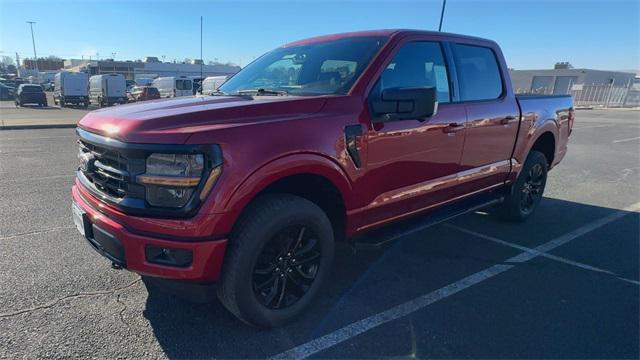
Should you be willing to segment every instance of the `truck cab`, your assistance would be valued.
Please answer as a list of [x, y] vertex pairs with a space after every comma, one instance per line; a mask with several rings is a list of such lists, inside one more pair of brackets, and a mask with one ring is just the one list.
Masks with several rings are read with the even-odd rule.
[[427, 217], [456, 205], [460, 214], [473, 208], [464, 203], [482, 196], [499, 205], [500, 216], [509, 221], [524, 221], [536, 211], [546, 185], [547, 172], [564, 158], [574, 118], [572, 100], [569, 96], [515, 97], [503, 55], [496, 42], [475, 37], [435, 32], [407, 30], [382, 30], [330, 35], [290, 43], [263, 55], [224, 83], [213, 96], [178, 98], [90, 112], [78, 123], [79, 165], [72, 193], [74, 221], [90, 245], [115, 265], [144, 275], [198, 283], [216, 283], [219, 298], [225, 307], [245, 323], [266, 327], [282, 325], [307, 310], [329, 277], [336, 241], [350, 241], [372, 230], [415, 216]]

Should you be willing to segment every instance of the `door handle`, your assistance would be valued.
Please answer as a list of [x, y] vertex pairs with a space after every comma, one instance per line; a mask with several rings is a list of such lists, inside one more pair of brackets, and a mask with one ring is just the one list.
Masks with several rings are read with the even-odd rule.
[[451, 134], [464, 130], [464, 124], [460, 123], [451, 123], [449, 124], [443, 128], [443, 132], [446, 133]]

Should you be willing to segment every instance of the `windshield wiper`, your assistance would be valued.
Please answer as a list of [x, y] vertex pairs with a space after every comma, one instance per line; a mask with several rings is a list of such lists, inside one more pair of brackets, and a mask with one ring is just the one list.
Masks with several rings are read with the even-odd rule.
[[238, 90], [237, 93], [238, 94], [244, 95], [249, 94], [255, 94], [258, 96], [266, 96], [264, 95], [271, 96], [281, 96], [288, 95], [288, 91], [280, 91], [261, 88], [259, 89], [248, 89]]
[[241, 96], [243, 95], [239, 93], [237, 94], [232, 94], [224, 92], [219, 90], [215, 90], [215, 91], [211, 93], [211, 96]]

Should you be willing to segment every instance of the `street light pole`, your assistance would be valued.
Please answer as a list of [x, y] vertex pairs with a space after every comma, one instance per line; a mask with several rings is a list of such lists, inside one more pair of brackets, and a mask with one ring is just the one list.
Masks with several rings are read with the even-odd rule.
[[34, 55], [35, 66], [36, 74], [36, 80], [38, 84], [40, 83], [39, 78], [39, 71], [38, 67], [36, 49], [34, 36], [33, 29], [33, 24], [36, 22], [32, 21], [26, 21], [30, 26], [32, 40]]

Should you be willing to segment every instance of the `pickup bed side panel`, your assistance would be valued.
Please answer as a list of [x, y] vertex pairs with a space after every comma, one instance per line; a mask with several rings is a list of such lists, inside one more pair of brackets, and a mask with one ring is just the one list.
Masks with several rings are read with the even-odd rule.
[[546, 133], [551, 133], [554, 139], [553, 160], [551, 165], [554, 166], [560, 162], [566, 153], [567, 149], [568, 138], [570, 131], [569, 115], [572, 110], [572, 100], [570, 96], [516, 96], [521, 109], [521, 126], [515, 148], [513, 157], [515, 160], [512, 176], [512, 180], [516, 178], [531, 149], [542, 135]]

